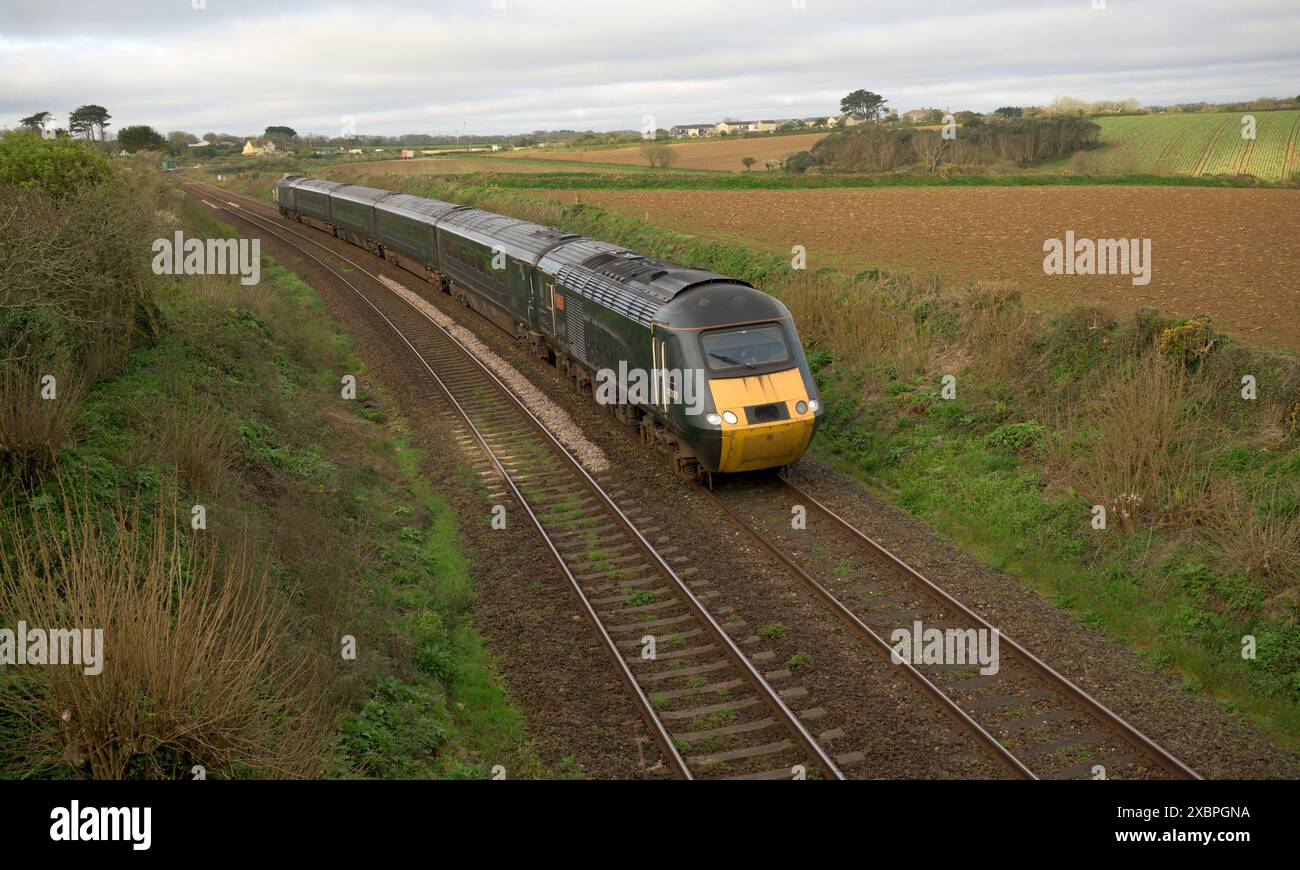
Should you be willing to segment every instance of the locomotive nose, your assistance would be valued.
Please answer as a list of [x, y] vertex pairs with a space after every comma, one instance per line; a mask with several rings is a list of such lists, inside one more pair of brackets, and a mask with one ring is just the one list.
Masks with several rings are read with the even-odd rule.
[[714, 405], [722, 415], [719, 472], [742, 472], [777, 467], [791, 463], [802, 455], [811, 439], [815, 427], [817, 404], [810, 398], [798, 368], [739, 378], [711, 379], [709, 383]]

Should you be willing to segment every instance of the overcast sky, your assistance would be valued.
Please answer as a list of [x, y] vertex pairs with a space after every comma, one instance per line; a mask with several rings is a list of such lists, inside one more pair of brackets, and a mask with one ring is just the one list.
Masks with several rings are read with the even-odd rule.
[[836, 111], [841, 96], [861, 86], [882, 94], [900, 111], [921, 107], [990, 110], [1002, 105], [1042, 104], [1061, 94], [1093, 100], [1135, 98], [1145, 104], [1300, 94], [1300, 2], [1296, 0], [1104, 0], [1030, 0], [440, 0], [337, 3], [327, 0], [0, 0], [0, 127], [39, 110], [50, 110], [63, 127], [70, 109], [89, 102], [106, 106], [116, 128], [142, 122], [164, 131], [256, 133], [272, 123], [335, 136], [351, 123], [360, 133], [512, 133], [543, 129], [639, 129], [647, 115], [660, 127], [733, 118], [805, 116]]

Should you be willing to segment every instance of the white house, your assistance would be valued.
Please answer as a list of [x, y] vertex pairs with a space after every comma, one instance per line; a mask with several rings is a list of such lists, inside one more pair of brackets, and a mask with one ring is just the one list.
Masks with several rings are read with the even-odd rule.
[[688, 124], [686, 125], [675, 125], [669, 129], [669, 134], [675, 138], [697, 138], [713, 135], [716, 125], [706, 124]]
[[274, 142], [269, 139], [246, 139], [245, 145], [242, 151], [242, 156], [262, 156], [276, 153], [276, 147]]

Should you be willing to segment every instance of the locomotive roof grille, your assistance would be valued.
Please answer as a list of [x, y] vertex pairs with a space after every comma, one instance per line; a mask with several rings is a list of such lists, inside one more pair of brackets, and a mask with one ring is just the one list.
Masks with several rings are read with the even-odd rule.
[[668, 273], [670, 264], [629, 251], [611, 251], [595, 255], [581, 264], [587, 268], [625, 283], [629, 283], [637, 280], [649, 284]]
[[643, 326], [649, 327], [661, 305], [603, 276], [581, 267], [565, 266], [558, 269], [557, 278], [562, 286], [623, 315]]

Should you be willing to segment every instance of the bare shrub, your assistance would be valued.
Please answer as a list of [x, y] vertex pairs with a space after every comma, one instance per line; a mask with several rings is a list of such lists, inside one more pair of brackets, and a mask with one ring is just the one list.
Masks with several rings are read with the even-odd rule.
[[1175, 525], [1194, 522], [1203, 513], [1208, 473], [1207, 462], [1195, 451], [1201, 424], [1199, 408], [1206, 401], [1199, 384], [1191, 380], [1181, 365], [1156, 354], [1147, 354], [1117, 373], [1103, 385], [1099, 396], [1086, 405], [1079, 419], [1092, 437], [1074, 471], [1078, 490], [1095, 504], [1105, 504], [1114, 522], [1122, 528], [1133, 529], [1144, 515]]
[[987, 373], [1001, 380], [1011, 380], [1016, 374], [1022, 374], [1032, 351], [1032, 343], [1039, 331], [1039, 318], [1026, 309], [1016, 288], [1010, 285], [985, 283], [976, 285], [966, 292], [961, 302], [962, 320], [960, 331], [972, 356]]
[[76, 666], [35, 666], [5, 669], [0, 707], [8, 717], [25, 723], [21, 745], [13, 748], [30, 770], [65, 768], [76, 774], [98, 779], [183, 777], [198, 763], [212, 776], [318, 776], [324, 733], [319, 691], [303, 655], [285, 655], [290, 628], [284, 599], [271, 589], [265, 565], [257, 564], [246, 547], [223, 552], [198, 544], [177, 521], [174, 507], [160, 509], [147, 523], [137, 510], [120, 507], [107, 517], [85, 497], [66, 496], [62, 519], [49, 510], [32, 515], [9, 507], [0, 527], [31, 530], [14, 538], [0, 557], [0, 590], [7, 617], [38, 627], [103, 629], [102, 673], [88, 676]]
[[766, 288], [775, 292], [789, 307], [802, 334], [836, 350], [837, 357], [856, 366], [864, 366], [888, 360], [897, 365], [900, 375], [906, 377], [926, 370], [931, 355], [932, 345], [926, 332], [896, 300], [892, 299], [880, 281], [862, 281], [851, 284], [821, 276], [804, 274], [792, 277], [784, 286]]
[[[80, 372], [65, 362], [25, 359], [1, 362], [0, 367], [0, 466], [15, 472], [41, 468], [54, 461], [62, 447], [73, 435], [75, 422], [85, 390]], [[53, 398], [46, 397], [46, 389], [52, 390]]]
[[640, 147], [643, 155], [651, 168], [669, 168], [677, 159], [677, 153], [670, 145], [651, 140], [642, 143]]
[[[158, 232], [153, 203], [157, 199], [156, 180], [143, 174], [138, 178], [111, 177], [92, 186], [80, 185], [57, 197], [38, 188], [0, 187], [0, 370], [0, 462], [19, 474], [49, 462], [69, 437], [79, 402], [90, 385], [120, 367], [135, 341], [156, 340], [160, 326], [148, 291], [153, 278], [149, 267], [149, 242]], [[57, 378], [57, 399], [40, 398], [41, 378], [49, 373]]]
[[228, 420], [213, 407], [207, 405], [193, 412], [178, 402], [169, 402], [155, 421], [154, 433], [157, 455], [173, 464], [179, 477], [185, 481], [197, 492], [211, 491], [224, 476], [235, 450], [235, 437]]
[[[1277, 516], [1262, 510], [1258, 500], [1250, 498], [1237, 486], [1225, 483], [1217, 492], [1206, 528], [1207, 538], [1216, 554], [1216, 567], [1226, 573], [1243, 571], [1254, 579], [1265, 581], [1268, 591], [1276, 592], [1300, 586], [1300, 516]], [[1275, 485], [1273, 494], [1275, 501], [1277, 493]]]
[[934, 131], [924, 130], [916, 133], [911, 140], [911, 147], [917, 159], [927, 172], [934, 173], [945, 154], [949, 141]]

